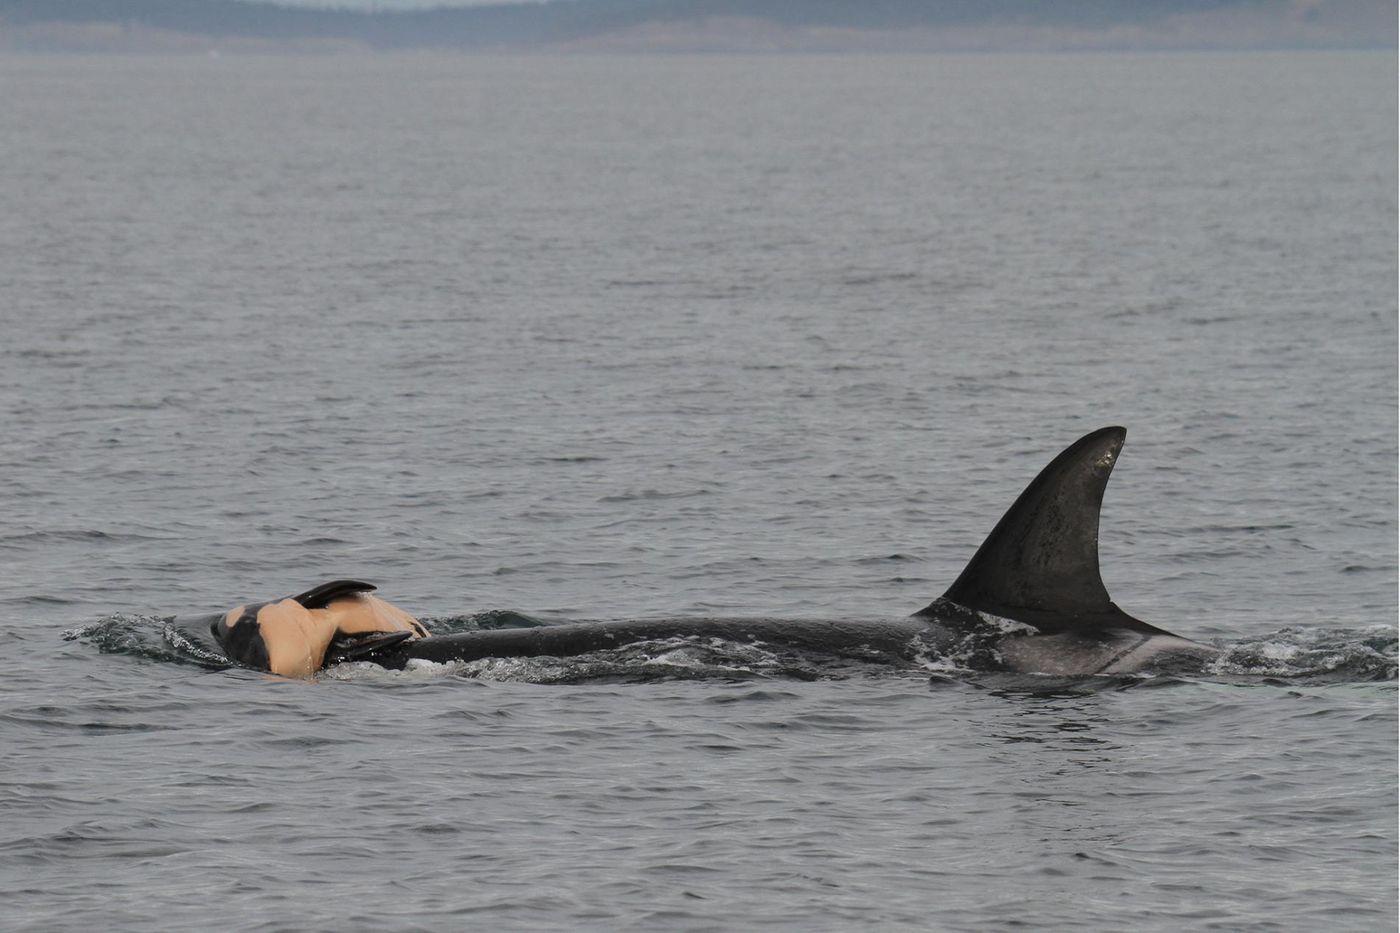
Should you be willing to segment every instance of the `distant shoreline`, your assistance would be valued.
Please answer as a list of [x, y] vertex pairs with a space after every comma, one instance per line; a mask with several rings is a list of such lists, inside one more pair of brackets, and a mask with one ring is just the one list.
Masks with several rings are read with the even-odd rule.
[[1134, 51], [1396, 50], [1396, 8], [1382, 0], [1310, 0], [1291, 3], [1258, 3], [1251, 0], [1165, 0], [1123, 7], [1119, 15], [1095, 16], [1056, 0], [997, 0], [970, 14], [960, 6], [887, 0], [873, 4], [871, 15], [836, 4], [803, 5], [794, 0], [756, 0], [737, 14], [722, 0], [658, 0], [651, 4], [618, 4], [603, 0], [369, 12], [217, 0], [196, 7], [151, 0], [129, 0], [116, 4], [94, 0], [0, 0], [0, 52], [364, 54], [389, 51], [480, 53], [904, 53]]

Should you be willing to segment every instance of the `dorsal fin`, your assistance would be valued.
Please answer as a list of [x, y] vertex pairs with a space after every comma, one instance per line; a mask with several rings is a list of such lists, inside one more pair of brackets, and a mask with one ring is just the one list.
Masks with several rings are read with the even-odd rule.
[[375, 590], [374, 584], [348, 580], [338, 580], [322, 584], [292, 598], [306, 609], [319, 609], [325, 607], [335, 600]]
[[[1123, 613], [1110, 599], [1100, 575], [1098, 549], [1099, 516], [1105, 488], [1127, 433], [1122, 427], [1106, 427], [1085, 436], [1061, 453], [1033, 480], [999, 522], [942, 599], [964, 607], [1023, 622], [1049, 634], [1068, 631], [1087, 632], [1113, 628], [1155, 633], [1164, 631]], [[922, 613], [930, 614], [937, 602]]]

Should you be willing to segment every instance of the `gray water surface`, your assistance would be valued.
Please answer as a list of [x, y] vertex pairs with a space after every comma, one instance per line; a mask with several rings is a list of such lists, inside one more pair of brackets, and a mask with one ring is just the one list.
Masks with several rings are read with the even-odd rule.
[[[0, 58], [0, 630], [8, 669], [0, 683], [0, 927], [16, 929], [1013, 929], [1393, 930], [1396, 920], [1396, 106], [1393, 54], [588, 58]], [[954, 665], [795, 667], [759, 648], [671, 643], [574, 660], [488, 661], [396, 672], [347, 665], [306, 684], [198, 664], [172, 644], [162, 619], [358, 577], [441, 632], [471, 627], [514, 609], [544, 620], [716, 615], [864, 618], [909, 614], [943, 591], [1035, 471], [1082, 433], [1115, 422], [1130, 429], [1103, 513], [1103, 577], [1131, 614], [1226, 650], [1223, 663], [1197, 677], [1067, 681], [960, 672]]]

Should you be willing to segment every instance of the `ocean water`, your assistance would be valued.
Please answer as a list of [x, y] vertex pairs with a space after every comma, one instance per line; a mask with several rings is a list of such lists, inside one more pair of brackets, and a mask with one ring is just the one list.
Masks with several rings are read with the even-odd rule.
[[[1062, 929], [1379, 930], [1396, 926], [1396, 59], [1392, 53], [1032, 56], [585, 58], [0, 58], [0, 639], [0, 927], [7, 929]], [[943, 591], [1034, 472], [1081, 433], [1115, 422], [1130, 430], [1102, 514], [1103, 575], [1117, 603], [1138, 617], [1224, 649], [1222, 662], [1195, 676], [1071, 680], [984, 674], [951, 665], [799, 664], [749, 645], [662, 643], [575, 659], [499, 660], [392, 671], [346, 665], [303, 683], [202, 663], [174, 642], [164, 620], [358, 577], [441, 632], [497, 623], [517, 611], [541, 620], [754, 614], [829, 619], [907, 615]]]

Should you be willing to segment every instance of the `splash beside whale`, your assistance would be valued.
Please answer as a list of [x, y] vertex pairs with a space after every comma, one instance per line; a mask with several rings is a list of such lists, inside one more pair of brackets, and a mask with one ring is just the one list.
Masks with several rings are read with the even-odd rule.
[[1124, 674], [1165, 665], [1199, 664], [1216, 655], [1216, 650], [1129, 616], [1111, 601], [1100, 576], [1098, 549], [1099, 515], [1106, 485], [1126, 437], [1123, 427], [1106, 427], [1085, 436], [1063, 451], [1034, 479], [998, 523], [952, 586], [940, 597], [910, 617], [876, 621], [722, 618], [591, 622], [486, 630], [434, 636], [408, 614], [371, 594], [372, 584], [335, 580], [294, 597], [176, 621], [185, 631], [209, 633], [232, 663], [287, 676], [306, 677], [334, 662], [364, 660], [400, 669], [416, 658], [436, 662], [536, 656], [568, 657], [649, 640], [682, 637], [715, 638], [867, 660], [882, 656], [905, 659], [954, 654], [992, 669], [1060, 675]]

